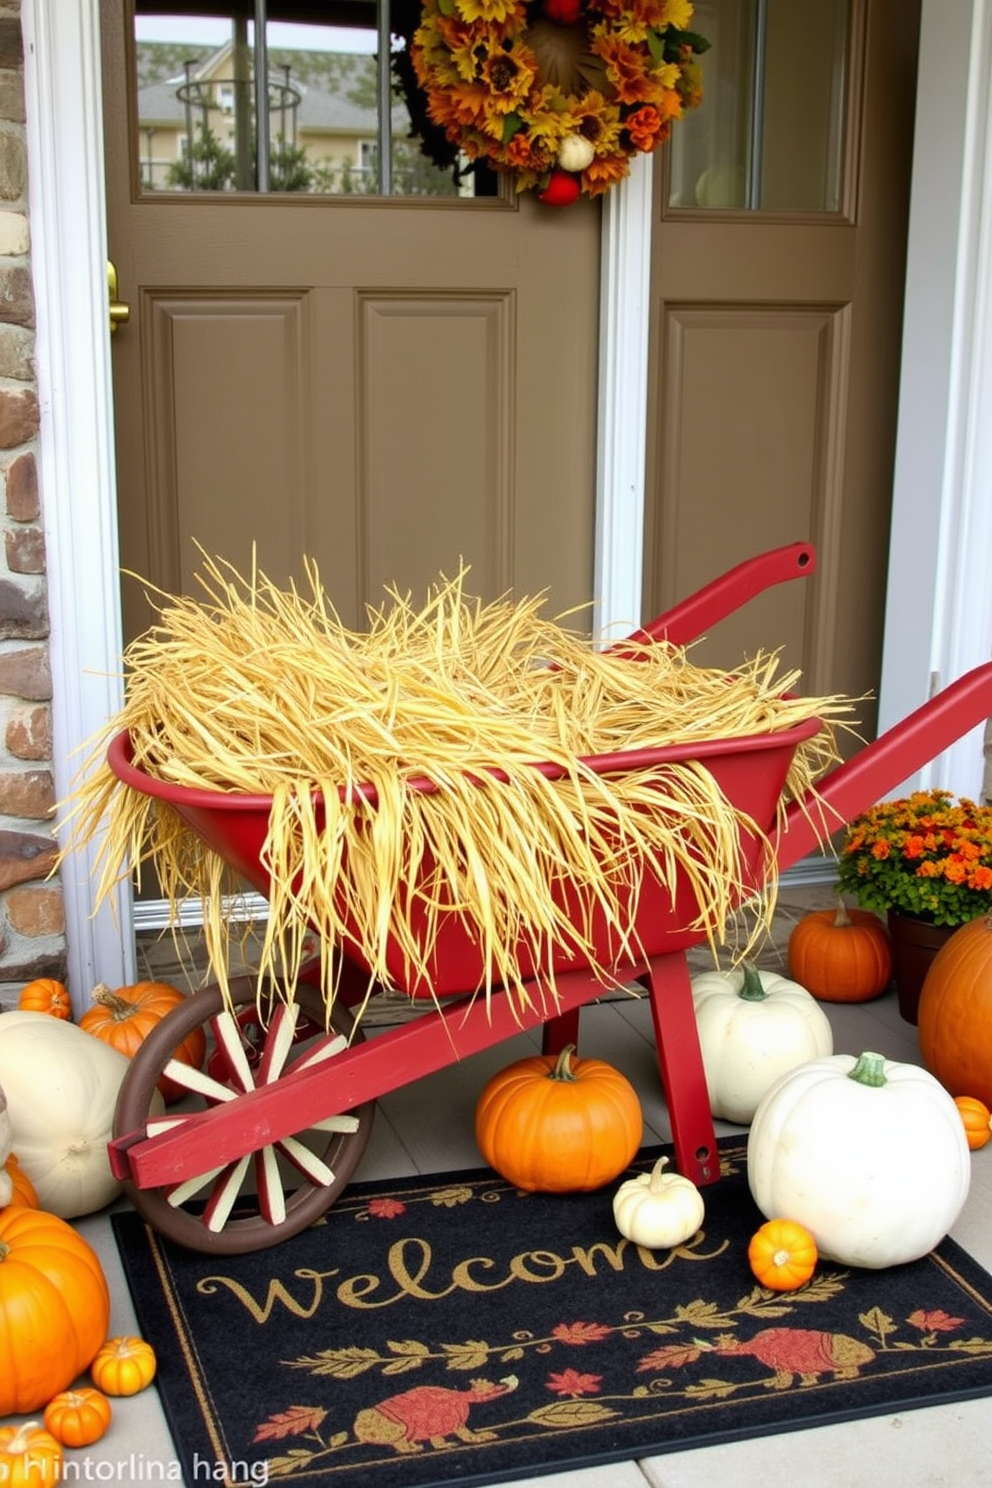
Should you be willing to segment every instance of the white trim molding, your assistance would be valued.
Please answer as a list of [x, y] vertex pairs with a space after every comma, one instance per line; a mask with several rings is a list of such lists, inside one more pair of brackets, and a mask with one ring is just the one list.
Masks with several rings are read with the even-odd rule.
[[[992, 496], [992, 0], [922, 0], [921, 64], [909, 234], [903, 351], [885, 637], [880, 696], [880, 727], [895, 725], [935, 691], [992, 656]], [[979, 728], [953, 743], [905, 786], [940, 786], [978, 800], [983, 785], [983, 731]]]
[[[98, 0], [22, 0], [33, 278], [37, 311], [36, 359], [40, 409], [39, 467], [45, 527], [53, 698], [54, 772], [58, 799], [65, 801], [85, 757], [88, 744], [122, 705], [112, 386], [108, 330]], [[93, 910], [97, 841], [65, 859], [60, 873], [65, 904], [69, 988], [78, 1011], [88, 1005], [92, 988], [101, 980], [115, 987], [135, 980], [130, 888], [122, 883], [97, 915]]]

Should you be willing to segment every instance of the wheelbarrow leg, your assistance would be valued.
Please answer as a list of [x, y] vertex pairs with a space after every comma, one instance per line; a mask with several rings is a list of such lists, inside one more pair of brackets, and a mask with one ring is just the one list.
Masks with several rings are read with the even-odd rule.
[[694, 1008], [689, 970], [684, 952], [675, 952], [651, 958], [646, 971], [639, 980], [649, 993], [661, 1078], [667, 1101], [678, 1171], [699, 1186], [715, 1182], [719, 1177], [719, 1161]]

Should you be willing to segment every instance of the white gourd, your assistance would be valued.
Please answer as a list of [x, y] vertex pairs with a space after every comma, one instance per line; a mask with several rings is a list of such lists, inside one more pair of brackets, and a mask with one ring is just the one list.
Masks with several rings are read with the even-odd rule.
[[692, 979], [692, 992], [712, 1116], [744, 1125], [749, 1124], [762, 1097], [778, 1078], [799, 1064], [834, 1053], [831, 1023], [815, 998], [799, 984], [775, 973], [747, 965], [728, 971], [703, 972]]
[[663, 1156], [658, 1159], [649, 1173], [639, 1174], [621, 1184], [613, 1199], [614, 1218], [621, 1235], [634, 1243], [650, 1249], [673, 1247], [694, 1236], [702, 1223], [705, 1211], [702, 1196], [691, 1180], [679, 1174], [663, 1172], [669, 1158]]
[[[121, 1186], [111, 1172], [107, 1151], [118, 1092], [131, 1060], [74, 1024], [39, 1013], [13, 1011], [0, 1014], [0, 1085], [5, 1090], [15, 1152], [21, 1167], [35, 1188], [41, 1208], [66, 1220], [101, 1209], [118, 1195]], [[158, 1096], [156, 1109], [165, 1109]]]
[[822, 1258], [854, 1266], [881, 1268], [913, 1261], [928, 1253], [945, 1237], [964, 1206], [970, 1186], [971, 1159], [962, 1122], [952, 1097], [934, 1077], [917, 1065], [886, 1061], [881, 1054], [867, 1052], [856, 1058], [844, 1053], [810, 1061], [783, 1076], [764, 1097], [755, 1114], [748, 1137], [747, 1166], [751, 1194], [765, 1218], [786, 1215], [811, 1230]]

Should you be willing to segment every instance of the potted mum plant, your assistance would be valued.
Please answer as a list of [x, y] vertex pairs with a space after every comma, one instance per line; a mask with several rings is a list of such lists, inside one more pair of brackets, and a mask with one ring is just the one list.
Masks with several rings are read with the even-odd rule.
[[857, 899], [861, 906], [886, 916], [892, 945], [894, 969], [902, 1016], [915, 1024], [920, 989], [932, 958], [955, 929], [992, 909], [992, 806], [981, 806], [940, 788], [876, 804], [850, 822], [838, 852], [838, 890]]

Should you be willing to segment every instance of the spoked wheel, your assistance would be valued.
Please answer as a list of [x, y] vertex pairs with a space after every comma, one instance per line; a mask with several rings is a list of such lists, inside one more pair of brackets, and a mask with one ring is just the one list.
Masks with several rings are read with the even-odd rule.
[[[217, 986], [198, 990], [160, 1022], [142, 1043], [121, 1086], [114, 1121], [114, 1138], [145, 1129], [148, 1135], [180, 1127], [186, 1117], [307, 1067], [315, 1070], [314, 1078], [326, 1082], [329, 1108], [333, 1108], [334, 1060], [351, 1039], [362, 1039], [346, 1009], [334, 1006], [329, 1035], [325, 1030], [325, 1003], [320, 989], [300, 983], [292, 1008], [272, 994], [268, 1006], [258, 1007], [256, 979], [247, 976], [230, 982], [230, 1008]], [[126, 1179], [122, 1187], [136, 1208], [159, 1232], [191, 1249], [228, 1255], [269, 1247], [308, 1227], [332, 1205], [351, 1177], [368, 1144], [375, 1106], [372, 1101], [170, 1188], [143, 1189]], [[204, 1070], [193, 1070], [172, 1056], [197, 1027], [206, 1030], [208, 1049]], [[164, 1072], [188, 1093], [162, 1114], [155, 1092]]]

